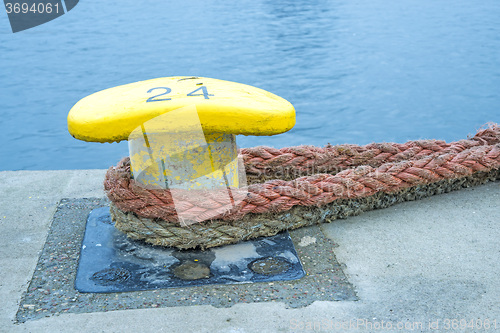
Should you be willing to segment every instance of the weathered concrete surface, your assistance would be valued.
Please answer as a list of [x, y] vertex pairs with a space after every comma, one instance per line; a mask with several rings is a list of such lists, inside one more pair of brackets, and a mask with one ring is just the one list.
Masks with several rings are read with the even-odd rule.
[[[229, 308], [216, 308], [208, 305], [59, 315], [16, 325], [14, 320], [22, 296], [32, 276], [57, 204], [61, 198], [103, 197], [102, 184], [105, 170], [67, 171], [39, 171], [0, 172], [0, 300], [0, 332], [135, 332], [139, 331], [190, 332], [253, 332], [322, 331], [354, 331], [368, 327], [368, 331], [389, 331], [389, 325], [393, 328], [406, 327], [408, 331], [442, 331], [453, 324], [449, 319], [465, 319], [469, 325], [489, 322], [489, 331], [500, 331], [500, 228], [500, 186], [499, 182], [413, 202], [405, 203], [322, 226], [322, 231], [338, 245], [334, 250], [339, 261], [345, 264], [345, 273], [357, 290], [358, 301], [316, 302], [305, 308], [287, 309], [283, 303], [274, 302], [264, 303], [237, 304]], [[479, 331], [476, 326], [469, 326], [466, 331]]]
[[[234, 281], [238, 281], [238, 276], [219, 271], [217, 262], [232, 261], [231, 265], [243, 268], [249, 263], [244, 257], [257, 255], [255, 244], [247, 242], [197, 253], [154, 249], [147, 245], [132, 241], [124, 243], [115, 239], [118, 250], [116, 258], [118, 262], [125, 260], [138, 266], [128, 266], [123, 273], [145, 290], [119, 292], [120, 283], [113, 285], [119, 288], [105, 293], [81, 293], [75, 290], [79, 260], [87, 260], [87, 265], [79, 279], [80, 287], [91, 288], [100, 286], [85, 283], [85, 272], [94, 273], [103, 269], [117, 267], [105, 261], [109, 254], [109, 240], [86, 240], [87, 251], [101, 243], [97, 250], [101, 251], [102, 258], [93, 255], [79, 256], [83, 238], [88, 236], [87, 232], [102, 232], [105, 238], [108, 231], [102, 228], [86, 229], [87, 216], [93, 209], [106, 206], [107, 201], [102, 199], [83, 199], [62, 199], [51, 223], [49, 232], [28, 289], [22, 299], [16, 319], [20, 323], [56, 315], [72, 313], [88, 313], [118, 310], [209, 305], [221, 308], [234, 306], [239, 303], [284, 302], [288, 308], [302, 308], [316, 301], [358, 300], [352, 286], [347, 280], [333, 253], [335, 244], [322, 233], [317, 225], [295, 230], [291, 238], [297, 244], [296, 251], [307, 274], [303, 276], [296, 266], [289, 274], [297, 279], [227, 284], [228, 280], [221, 278], [221, 273]], [[184, 259], [185, 263], [176, 269], [188, 264], [206, 265], [204, 274], [212, 275], [212, 283], [217, 279], [221, 282], [212, 284], [205, 279], [199, 286], [173, 282], [178, 287], [155, 289], [149, 282], [167, 281], [170, 269], [167, 265]], [[291, 261], [294, 255], [286, 252], [283, 245], [268, 248], [266, 253], [259, 251], [260, 255], [271, 256], [282, 254]], [[113, 229], [112, 224], [105, 227]], [[93, 266], [89, 260], [95, 260]], [[121, 232], [114, 230], [117, 235]]]

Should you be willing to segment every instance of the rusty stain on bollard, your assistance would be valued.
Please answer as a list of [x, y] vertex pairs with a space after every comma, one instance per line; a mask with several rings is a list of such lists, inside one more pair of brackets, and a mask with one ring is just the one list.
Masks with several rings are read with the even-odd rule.
[[128, 270], [121, 268], [109, 268], [97, 272], [92, 275], [91, 279], [95, 281], [96, 283], [104, 285], [115, 284], [120, 284], [125, 282], [130, 278], [131, 274]]
[[186, 262], [174, 268], [173, 272], [174, 276], [183, 280], [195, 280], [202, 279], [210, 277], [210, 268], [205, 265], [200, 263], [190, 262]]
[[271, 257], [256, 260], [250, 264], [250, 269], [256, 273], [260, 274], [269, 275], [274, 275], [285, 272], [291, 267], [289, 263], [285, 260], [281, 258]]

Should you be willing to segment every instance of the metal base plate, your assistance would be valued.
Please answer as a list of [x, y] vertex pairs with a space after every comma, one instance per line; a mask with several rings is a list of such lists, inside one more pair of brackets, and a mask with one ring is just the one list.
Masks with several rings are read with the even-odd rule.
[[114, 228], [109, 213], [109, 207], [93, 209], [88, 216], [75, 283], [76, 289], [81, 292], [97, 293], [120, 292], [215, 284], [228, 284], [291, 280], [302, 278], [305, 273], [288, 232], [273, 236], [207, 250], [180, 250], [172, 248], [155, 247], [140, 241], [130, 240], [126, 235]]

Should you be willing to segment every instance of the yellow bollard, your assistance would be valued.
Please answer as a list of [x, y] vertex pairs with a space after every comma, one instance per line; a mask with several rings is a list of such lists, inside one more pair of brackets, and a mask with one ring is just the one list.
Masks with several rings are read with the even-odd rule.
[[285, 132], [295, 125], [295, 111], [292, 105], [284, 99], [261, 89], [242, 84], [215, 79], [196, 77], [167, 77], [133, 83], [104, 90], [83, 98], [68, 113], [68, 130], [75, 138], [86, 141], [109, 142], [129, 141], [129, 152], [134, 180], [146, 186], [155, 188], [200, 189], [237, 188], [245, 185], [244, 168], [239, 166], [235, 135], [273, 135]]

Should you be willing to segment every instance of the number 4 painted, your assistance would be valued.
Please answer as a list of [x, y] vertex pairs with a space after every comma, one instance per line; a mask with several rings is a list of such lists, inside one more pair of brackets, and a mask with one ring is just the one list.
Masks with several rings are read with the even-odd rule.
[[[209, 96], [215, 96], [212, 94], [208, 94], [208, 92], [206, 86], [202, 86], [197, 89], [186, 95], [189, 96], [201, 96], [203, 95], [205, 99], [209, 99]], [[200, 91], [198, 90], [202, 90], [202, 94], [195, 94], [195, 92]]]

